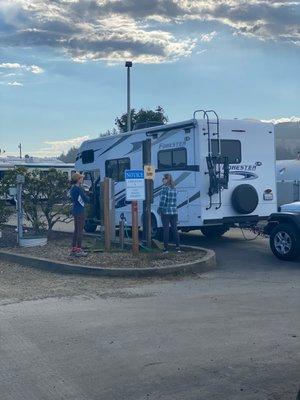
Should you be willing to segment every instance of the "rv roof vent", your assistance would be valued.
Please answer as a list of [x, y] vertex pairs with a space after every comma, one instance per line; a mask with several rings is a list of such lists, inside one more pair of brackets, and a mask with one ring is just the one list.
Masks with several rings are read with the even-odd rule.
[[136, 130], [141, 129], [154, 127], [158, 126], [163, 125], [161, 122], [157, 121], [146, 121], [148, 122], [143, 122], [135, 123], [133, 129], [134, 130]]

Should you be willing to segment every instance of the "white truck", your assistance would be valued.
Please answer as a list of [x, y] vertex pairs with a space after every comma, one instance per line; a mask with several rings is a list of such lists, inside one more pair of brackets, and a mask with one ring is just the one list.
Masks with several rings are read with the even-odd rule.
[[[131, 210], [130, 203], [126, 201], [124, 170], [142, 169], [142, 144], [145, 139], [151, 139], [152, 157], [152, 164], [155, 168], [154, 193], [154, 201], [152, 205], [152, 227], [154, 236], [162, 229], [161, 220], [157, 212], [164, 173], [171, 173], [175, 181], [178, 194], [178, 228], [183, 231], [201, 229], [203, 234], [214, 237], [222, 235], [232, 226], [239, 224], [255, 224], [260, 220], [267, 220], [269, 215], [277, 211], [277, 202], [275, 168], [275, 147], [274, 128], [272, 124], [245, 120], [220, 120], [215, 111], [198, 110], [193, 113], [193, 118], [182, 122], [140, 129], [125, 133], [83, 142], [78, 152], [75, 167], [77, 171], [84, 172], [92, 187], [94, 202], [93, 212], [87, 220], [85, 229], [90, 232], [95, 231], [100, 222], [99, 213], [99, 183], [105, 177], [111, 177], [115, 182], [116, 226], [122, 216], [131, 227]], [[142, 220], [141, 206], [139, 217], [140, 225]]]
[[300, 255], [300, 202], [294, 202], [280, 206], [278, 212], [271, 215], [267, 225], [263, 231], [270, 236], [270, 246], [273, 253], [276, 257], [282, 260], [296, 260]]
[[278, 160], [276, 163], [277, 190], [277, 195], [278, 205], [280, 206], [284, 204], [300, 201], [300, 158], [298, 157], [297, 159], [285, 160]]

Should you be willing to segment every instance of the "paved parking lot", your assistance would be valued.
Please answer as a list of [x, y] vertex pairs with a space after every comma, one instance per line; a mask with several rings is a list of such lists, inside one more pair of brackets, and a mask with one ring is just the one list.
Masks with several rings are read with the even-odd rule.
[[1, 400], [46, 400], [50, 399], [91, 400], [130, 400], [153, 399], [222, 400], [227, 399], [272, 400], [295, 400], [300, 384], [300, 320], [299, 316], [300, 296], [300, 262], [289, 263], [276, 260], [269, 250], [266, 239], [245, 242], [238, 231], [233, 231], [219, 240], [209, 240], [196, 233], [182, 235], [182, 241], [215, 249], [218, 260], [218, 269], [202, 275], [177, 279], [130, 281], [54, 274], [17, 266], [0, 264], [0, 386]]

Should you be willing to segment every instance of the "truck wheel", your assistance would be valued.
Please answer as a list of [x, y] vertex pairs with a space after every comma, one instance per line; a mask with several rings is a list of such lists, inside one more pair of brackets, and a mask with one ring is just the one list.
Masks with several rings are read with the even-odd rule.
[[294, 260], [299, 256], [300, 252], [300, 236], [294, 227], [288, 224], [279, 224], [271, 231], [270, 238], [270, 246], [273, 253], [276, 257], [282, 260]]
[[96, 224], [93, 222], [89, 220], [86, 220], [85, 223], [84, 228], [85, 232], [89, 233], [93, 233], [95, 232], [97, 228], [97, 224]]
[[201, 227], [200, 229], [203, 235], [209, 238], [216, 238], [220, 237], [230, 229], [226, 226], [222, 225], [218, 225], [216, 226], [209, 226]]

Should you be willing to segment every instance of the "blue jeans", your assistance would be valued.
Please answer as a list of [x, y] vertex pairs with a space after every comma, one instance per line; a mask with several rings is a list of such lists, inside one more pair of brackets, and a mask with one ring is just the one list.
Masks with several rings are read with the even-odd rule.
[[174, 242], [175, 240], [176, 248], [180, 246], [178, 230], [177, 228], [178, 216], [177, 214], [162, 214], [161, 216], [163, 227], [163, 235], [164, 247], [167, 251], [169, 243], [169, 235], [170, 227], [173, 234]]

